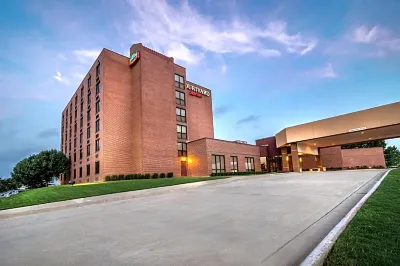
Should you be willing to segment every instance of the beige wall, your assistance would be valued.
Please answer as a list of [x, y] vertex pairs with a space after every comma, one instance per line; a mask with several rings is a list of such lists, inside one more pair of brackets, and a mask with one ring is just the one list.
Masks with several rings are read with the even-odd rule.
[[400, 102], [385, 105], [352, 113], [347, 114], [308, 123], [287, 128], [276, 135], [277, 142], [277, 146], [280, 147], [288, 143], [303, 141], [313, 139], [323, 138], [324, 137], [349, 133], [349, 130], [357, 128], [362, 128], [371, 129], [400, 124]]

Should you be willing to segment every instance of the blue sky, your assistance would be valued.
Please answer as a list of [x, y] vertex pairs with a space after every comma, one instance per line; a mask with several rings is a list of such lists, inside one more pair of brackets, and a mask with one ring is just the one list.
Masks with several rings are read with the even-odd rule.
[[[312, 1], [288, 0], [259, 1], [207, 0], [186, 1], [172, 0], [62, 1], [52, 0], [22, 1], [2, 1], [0, 12], [0, 163], [0, 177], [8, 176], [14, 164], [26, 156], [44, 149], [59, 148], [60, 113], [103, 47], [127, 55], [131, 44], [138, 42], [175, 58], [178, 63], [186, 67], [188, 79], [211, 89], [213, 94], [215, 137], [230, 140], [238, 139], [253, 142], [258, 138], [272, 135], [285, 127], [393, 102], [400, 101], [400, 0], [375, 1], [363, 0]], [[388, 141], [400, 147], [399, 139]]]

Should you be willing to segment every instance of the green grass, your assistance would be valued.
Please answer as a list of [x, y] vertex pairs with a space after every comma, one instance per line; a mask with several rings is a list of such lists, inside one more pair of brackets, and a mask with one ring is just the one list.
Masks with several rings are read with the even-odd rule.
[[195, 182], [220, 179], [227, 178], [225, 177], [188, 177], [182, 178], [176, 177], [174, 178], [153, 179], [143, 180], [136, 180], [116, 181], [95, 183], [88, 185], [77, 185], [73, 186], [67, 185], [34, 189], [23, 192], [9, 198], [0, 198], [0, 210], [15, 208], [34, 205], [68, 200], [87, 197], [123, 192], [147, 189]]
[[372, 196], [367, 201], [355, 216], [338, 239], [325, 261], [324, 265], [330, 266], [333, 265], [372, 265], [376, 266], [381, 265], [400, 265], [400, 169], [392, 170]]

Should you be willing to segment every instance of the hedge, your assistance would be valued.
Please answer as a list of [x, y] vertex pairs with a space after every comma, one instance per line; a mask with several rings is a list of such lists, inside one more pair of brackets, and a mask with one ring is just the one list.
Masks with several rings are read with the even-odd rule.
[[109, 175], [105, 177], [105, 181], [114, 181], [127, 180], [146, 179], [150, 179], [167, 178], [165, 177], [171, 178], [174, 176], [172, 172], [170, 172], [166, 174], [164, 173], [157, 173], [149, 174], [151, 173], [141, 174], [137, 174], [117, 175]]
[[211, 173], [210, 177], [211, 176], [237, 176], [250, 175], [254, 175], [265, 174], [268, 172], [258, 171], [256, 172], [232, 172], [216, 173]]

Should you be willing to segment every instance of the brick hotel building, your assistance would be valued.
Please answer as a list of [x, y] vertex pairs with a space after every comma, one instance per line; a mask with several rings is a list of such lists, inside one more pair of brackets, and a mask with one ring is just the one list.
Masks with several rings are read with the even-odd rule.
[[140, 173], [165, 173], [172, 172], [177, 176], [207, 176], [211, 173], [237, 171], [260, 171], [260, 151], [258, 146], [241, 143], [214, 139], [212, 104], [212, 94], [210, 90], [187, 80], [185, 68], [174, 63], [174, 59], [154, 51], [139, 43], [131, 46], [129, 58], [106, 49], [103, 50], [62, 112], [61, 135], [61, 149], [71, 160], [70, 171], [60, 177], [62, 184], [74, 179], [77, 183], [103, 181], [106, 175]]

